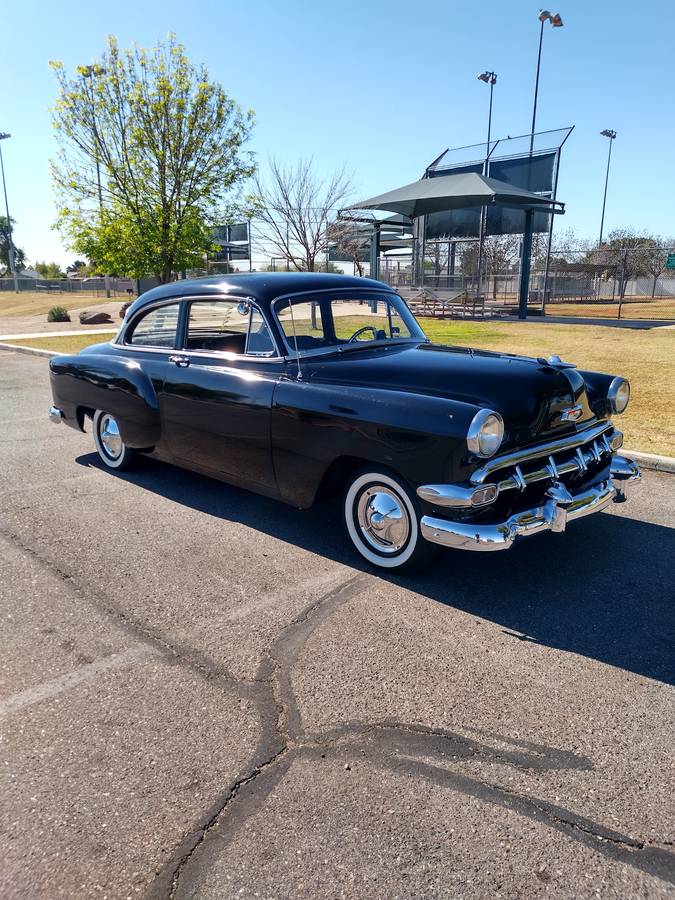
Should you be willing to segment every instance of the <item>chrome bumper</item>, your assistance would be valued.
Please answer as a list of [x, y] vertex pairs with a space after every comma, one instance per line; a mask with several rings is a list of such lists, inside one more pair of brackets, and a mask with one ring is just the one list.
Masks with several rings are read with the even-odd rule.
[[451, 521], [431, 516], [424, 516], [421, 520], [421, 534], [426, 540], [443, 546], [466, 550], [489, 551], [509, 549], [517, 538], [547, 531], [560, 532], [564, 531], [568, 522], [602, 510], [611, 502], [621, 502], [626, 499], [626, 486], [640, 478], [640, 473], [636, 464], [623, 457], [614, 457], [611, 463], [610, 478], [590, 488], [585, 489], [576, 494], [571, 494], [561, 482], [554, 482], [546, 492], [547, 499], [541, 506], [515, 513], [502, 523], [490, 524]]
[[54, 423], [59, 424], [62, 420], [62, 413], [60, 409], [52, 405], [49, 410], [49, 420]]

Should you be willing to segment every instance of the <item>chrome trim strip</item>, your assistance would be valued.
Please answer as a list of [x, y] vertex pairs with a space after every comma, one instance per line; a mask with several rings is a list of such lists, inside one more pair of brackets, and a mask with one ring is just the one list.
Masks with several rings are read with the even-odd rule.
[[428, 516], [422, 517], [420, 525], [422, 537], [430, 542], [451, 548], [478, 551], [493, 551], [509, 549], [518, 537], [528, 536], [546, 531], [564, 531], [566, 523], [602, 510], [615, 498], [617, 491], [609, 479], [594, 487], [589, 488], [575, 495], [561, 495], [564, 499], [556, 499], [553, 495], [543, 505], [514, 514], [504, 522], [489, 525], [451, 521]]
[[481, 484], [498, 469], [519, 465], [530, 460], [534, 460], [560, 452], [577, 448], [595, 439], [613, 427], [611, 421], [604, 421], [596, 425], [571, 435], [541, 444], [514, 451], [497, 457], [493, 457], [471, 474], [470, 481], [475, 484]]

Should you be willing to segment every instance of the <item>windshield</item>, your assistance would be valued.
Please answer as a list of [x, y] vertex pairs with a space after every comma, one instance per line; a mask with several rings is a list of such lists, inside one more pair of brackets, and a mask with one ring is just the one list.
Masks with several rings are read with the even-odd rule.
[[382, 342], [387, 343], [405, 341], [425, 341], [426, 337], [412, 314], [399, 296], [390, 292], [356, 291], [343, 291], [331, 292], [319, 291], [277, 300], [274, 304], [275, 313], [289, 350], [303, 355], [317, 351], [329, 351], [342, 348], [365, 346]]

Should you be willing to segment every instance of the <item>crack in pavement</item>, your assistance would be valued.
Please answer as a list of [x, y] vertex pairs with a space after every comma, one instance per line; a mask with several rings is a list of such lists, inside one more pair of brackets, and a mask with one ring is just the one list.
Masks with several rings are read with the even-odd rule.
[[[517, 791], [445, 768], [442, 764], [455, 763], [478, 756], [525, 770], [559, 771], [575, 769], [592, 770], [591, 760], [568, 751], [475, 729], [469, 729], [514, 749], [498, 749], [450, 730], [394, 721], [344, 723], [327, 731], [306, 733], [292, 683], [293, 668], [308, 639], [335, 611], [366, 588], [369, 577], [359, 574], [319, 597], [283, 628], [258, 668], [257, 679], [262, 688], [258, 700], [261, 717], [261, 734], [254, 756], [244, 771], [209, 810], [162, 869], [147, 895], [152, 900], [163, 900], [195, 895], [197, 884], [242, 827], [262, 806], [296, 759], [325, 759], [343, 754], [345, 750], [361, 752], [366, 761], [389, 770], [420, 778], [514, 812], [557, 830], [614, 861], [623, 863], [675, 884], [675, 854], [611, 830], [562, 807]], [[432, 757], [438, 765], [424, 761]]]
[[248, 699], [255, 691], [255, 680], [238, 678], [223, 666], [217, 665], [201, 652], [184, 644], [173, 644], [160, 632], [154, 630], [131, 616], [126, 609], [95, 588], [83, 585], [76, 574], [61, 563], [43, 554], [38, 547], [5, 527], [0, 527], [0, 535], [10, 543], [30, 557], [45, 570], [65, 584], [68, 589], [108, 618], [112, 619], [134, 639], [159, 651], [166, 662], [187, 667], [205, 680], [226, 687]]
[[613, 860], [675, 884], [675, 854], [665, 848], [673, 842], [637, 839], [618, 833], [562, 807], [509, 788], [444, 768], [479, 756], [524, 770], [592, 769], [591, 760], [567, 751], [476, 729], [466, 729], [514, 749], [501, 749], [446, 729], [390, 720], [378, 722], [347, 722], [325, 731], [306, 733], [292, 682], [293, 669], [309, 638], [337, 609], [366, 589], [371, 577], [360, 573], [324, 593], [282, 629], [261, 661], [253, 679], [240, 679], [193, 648], [171, 643], [160, 633], [135, 620], [128, 612], [95, 589], [82, 586], [77, 576], [14, 533], [0, 527], [0, 534], [69, 586], [73, 592], [120, 625], [136, 639], [159, 651], [167, 661], [190, 669], [211, 683], [218, 683], [255, 704], [260, 730], [257, 746], [239, 774], [205, 811], [157, 874], [146, 895], [151, 898], [176, 898], [196, 883], [249, 818], [255, 815], [297, 758], [322, 760], [357, 749], [368, 762], [386, 769], [419, 778], [513, 812], [557, 830]]

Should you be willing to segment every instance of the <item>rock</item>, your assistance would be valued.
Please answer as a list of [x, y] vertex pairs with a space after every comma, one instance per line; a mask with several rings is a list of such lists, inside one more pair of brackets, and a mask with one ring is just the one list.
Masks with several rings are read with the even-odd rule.
[[84, 325], [107, 324], [111, 322], [112, 320], [109, 314], [105, 312], [88, 311], [84, 311], [79, 314], [79, 322]]

